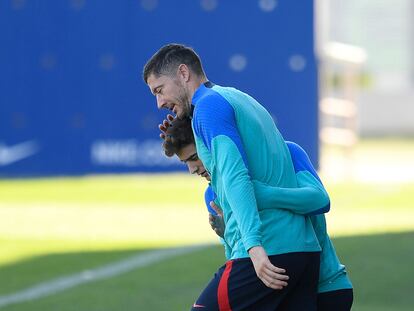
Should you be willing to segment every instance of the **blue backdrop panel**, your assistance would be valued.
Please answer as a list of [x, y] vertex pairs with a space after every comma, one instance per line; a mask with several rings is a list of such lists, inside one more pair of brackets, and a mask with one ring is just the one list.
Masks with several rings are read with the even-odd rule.
[[166, 159], [161, 151], [157, 125], [166, 113], [157, 111], [155, 100], [141, 78], [141, 70], [147, 59], [162, 45], [173, 41], [193, 46], [202, 58], [209, 79], [216, 84], [234, 86], [249, 93], [261, 102], [272, 114], [285, 138], [299, 143], [308, 151], [315, 164], [318, 155], [317, 90], [317, 76], [313, 45], [313, 2], [298, 0], [223, 1], [215, 0], [184, 0], [180, 1], [156, 0], [101, 1], [97, 0], [9, 0], [0, 3], [0, 176], [48, 175], [138, 171], [143, 172], [167, 171], [185, 169], [176, 159]]

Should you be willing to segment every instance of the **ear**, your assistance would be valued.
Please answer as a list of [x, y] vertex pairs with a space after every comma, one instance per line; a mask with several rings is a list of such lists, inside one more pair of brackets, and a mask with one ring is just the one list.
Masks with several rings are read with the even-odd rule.
[[187, 65], [183, 64], [180, 64], [177, 70], [178, 77], [185, 82], [189, 82], [191, 73]]

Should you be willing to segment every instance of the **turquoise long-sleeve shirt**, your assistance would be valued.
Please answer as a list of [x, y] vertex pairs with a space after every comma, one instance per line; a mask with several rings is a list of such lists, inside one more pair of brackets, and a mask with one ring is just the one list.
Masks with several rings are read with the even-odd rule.
[[[328, 235], [325, 216], [319, 213], [328, 212], [330, 205], [329, 197], [306, 152], [298, 145], [292, 142], [287, 142], [296, 174], [299, 188], [293, 189], [280, 188], [268, 186], [262, 183], [255, 182], [255, 190], [258, 201], [268, 208], [275, 208], [288, 209], [300, 214], [307, 215], [311, 220], [320, 245], [322, 249], [320, 257], [320, 271], [318, 289], [319, 293], [343, 289], [347, 289], [352, 288], [352, 284], [348, 276], [344, 265], [341, 264], [337, 255], [333, 244]], [[294, 194], [296, 198], [294, 201], [289, 194]]]
[[192, 101], [194, 108], [192, 123], [198, 155], [211, 176], [211, 185], [217, 196], [217, 201], [223, 210], [226, 227], [224, 238], [229, 247], [229, 259], [243, 258], [248, 257], [248, 250], [255, 246], [263, 246], [269, 256], [292, 252], [320, 251], [320, 247], [310, 219], [286, 209], [268, 209], [256, 201], [252, 180], [257, 180], [271, 186], [291, 188], [297, 187], [296, 176], [288, 149], [270, 114], [252, 97], [236, 89], [205, 83], [198, 88], [193, 97]]
[[[281, 188], [269, 186], [260, 182], [254, 181], [255, 194], [258, 202], [270, 209], [287, 209], [311, 218], [312, 223], [320, 245], [322, 249], [320, 257], [321, 258], [318, 288], [319, 293], [352, 288], [352, 284], [348, 276], [344, 265], [341, 264], [338, 258], [334, 247], [327, 232], [325, 216], [322, 213], [329, 211], [330, 203], [330, 199], [321, 182], [306, 152], [298, 145], [291, 142], [287, 142], [296, 174], [298, 184], [298, 188]], [[210, 201], [215, 201], [216, 197], [210, 185], [206, 190], [205, 199], [208, 209]], [[226, 254], [228, 254], [228, 247], [223, 239], [221, 241], [225, 248]]]

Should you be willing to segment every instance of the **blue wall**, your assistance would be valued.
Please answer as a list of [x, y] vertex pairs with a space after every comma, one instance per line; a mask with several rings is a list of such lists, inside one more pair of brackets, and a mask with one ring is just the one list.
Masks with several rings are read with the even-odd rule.
[[162, 45], [173, 41], [193, 46], [202, 58], [209, 79], [216, 84], [234, 86], [254, 96], [274, 115], [277, 124], [285, 138], [300, 143], [309, 153], [313, 161], [317, 163], [317, 76], [313, 45], [313, 2], [300, 0], [256, 1], [184, 0], [180, 1], [156, 0], [89, 0], [23, 0], [19, 1], [0, 1], [0, 176], [18, 176], [140, 171], [145, 172], [178, 170], [184, 168], [175, 159], [165, 159], [161, 151], [157, 125], [166, 113], [157, 111], [155, 101], [141, 78], [141, 70], [147, 59]]

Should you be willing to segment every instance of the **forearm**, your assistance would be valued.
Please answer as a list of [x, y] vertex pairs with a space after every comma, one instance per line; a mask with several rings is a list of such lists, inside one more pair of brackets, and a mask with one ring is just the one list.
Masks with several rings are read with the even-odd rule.
[[283, 188], [270, 186], [259, 182], [254, 182], [256, 198], [260, 209], [286, 209], [296, 213], [306, 215], [316, 213], [323, 213], [329, 211], [329, 196], [321, 183], [313, 176], [308, 172], [297, 172], [298, 188]]

